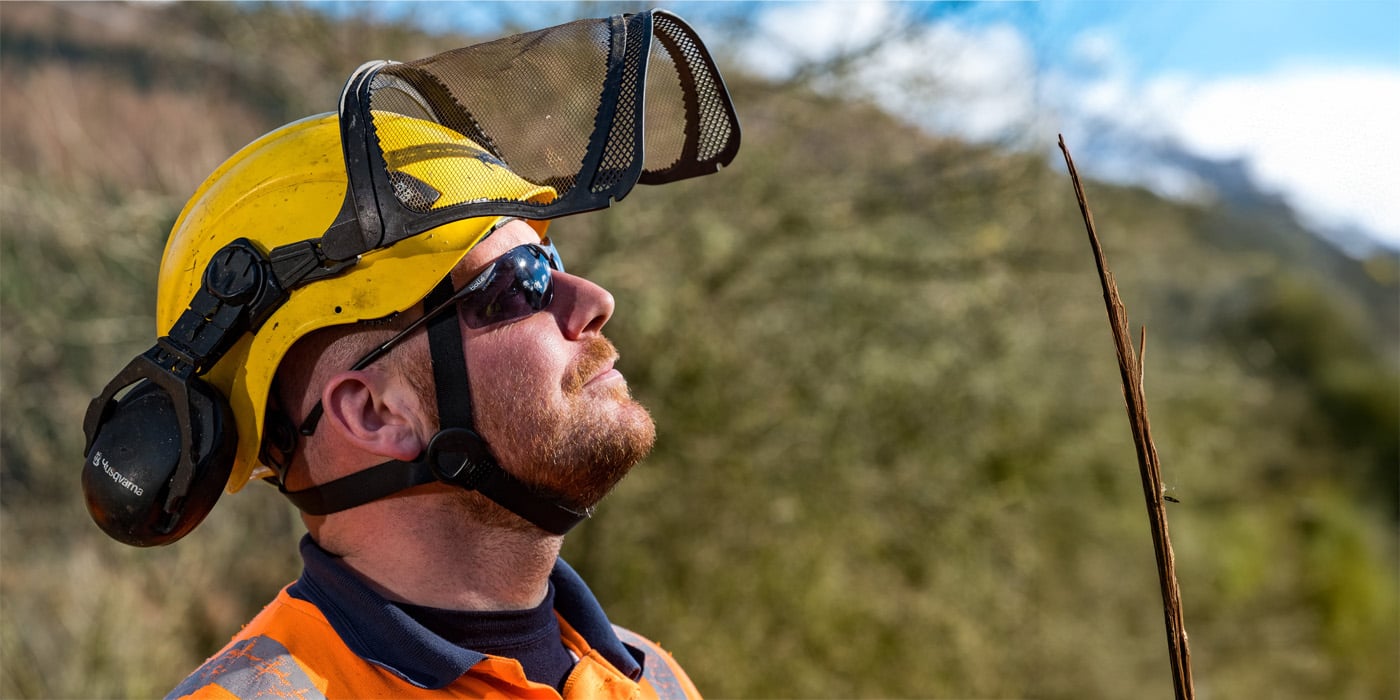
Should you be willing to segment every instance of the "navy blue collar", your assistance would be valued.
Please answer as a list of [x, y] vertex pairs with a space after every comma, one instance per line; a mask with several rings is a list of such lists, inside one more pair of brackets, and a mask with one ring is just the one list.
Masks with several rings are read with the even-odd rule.
[[[416, 686], [431, 689], [444, 688], [485, 658], [485, 654], [459, 647], [436, 635], [368, 587], [307, 535], [301, 540], [300, 551], [305, 566], [301, 578], [288, 588], [289, 595], [315, 604], [347, 646], [362, 658], [385, 668]], [[556, 560], [550, 579], [555, 591], [555, 611], [614, 667], [634, 681], [642, 677], [643, 653], [620, 642], [598, 601], [578, 574], [561, 558]]]

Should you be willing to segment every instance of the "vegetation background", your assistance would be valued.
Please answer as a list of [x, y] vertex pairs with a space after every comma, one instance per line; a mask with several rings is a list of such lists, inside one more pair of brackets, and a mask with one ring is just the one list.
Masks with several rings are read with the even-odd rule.
[[[653, 411], [661, 431], [657, 451], [565, 546], [617, 622], [645, 631], [673, 650], [710, 697], [1170, 698], [1171, 689], [1154, 559], [1101, 296], [1067, 176], [1039, 156], [927, 136], [868, 105], [822, 96], [802, 81], [768, 83], [727, 69], [745, 131], [739, 160], [720, 176], [634, 193], [619, 207], [555, 225], [569, 264], [613, 290], [620, 310], [610, 327], [633, 389]], [[78, 487], [84, 407], [118, 368], [152, 343], [156, 265], [172, 221], [204, 176], [245, 142], [289, 120], [333, 107], [344, 76], [366, 58], [421, 56], [475, 40], [356, 17], [331, 20], [303, 6], [42, 4], [0, 3], [0, 409], [0, 697], [156, 697], [172, 687], [298, 574], [299, 520], [273, 490], [256, 485], [225, 499], [199, 531], [172, 547], [138, 551], [108, 540], [87, 519]], [[1315, 237], [1276, 202], [1185, 204], [1091, 180], [1088, 193], [1133, 323], [1150, 327], [1146, 386], [1165, 477], [1179, 503], [1169, 508], [1198, 690], [1203, 698], [1394, 698], [1400, 695], [1397, 472], [1400, 464], [1400, 303], [1394, 253], [1353, 260]], [[559, 6], [560, 11], [599, 16], [614, 8]]]

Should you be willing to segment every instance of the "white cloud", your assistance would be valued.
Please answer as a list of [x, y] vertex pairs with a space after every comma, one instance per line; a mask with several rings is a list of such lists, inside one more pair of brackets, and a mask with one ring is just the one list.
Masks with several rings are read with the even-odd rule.
[[1000, 140], [1025, 131], [1035, 110], [1034, 65], [1029, 47], [1020, 33], [1006, 25], [966, 28], [944, 23], [927, 26], [898, 42], [890, 42], [875, 53], [858, 74], [858, 82], [874, 98], [913, 121], [944, 132], [954, 133], [976, 140]]
[[[1394, 247], [1400, 247], [1400, 128], [1400, 70], [1327, 66], [1295, 66], [1260, 75], [1202, 79], [1178, 75], [1160, 75], [1144, 82], [1132, 79], [1128, 58], [1120, 45], [1096, 32], [1075, 43], [1077, 54], [1093, 57], [1092, 69], [1049, 69], [1042, 76], [1043, 95], [1061, 129], [1075, 134], [1077, 141], [1091, 141], [1109, 127], [1145, 142], [1167, 142], [1206, 159], [1243, 162], [1251, 177], [1265, 190], [1281, 194], [1306, 220], [1326, 228], [1356, 226]], [[1172, 173], [1142, 152], [1112, 154], [1101, 161], [1098, 175], [1145, 184], [1169, 196], [1191, 196], [1201, 189], [1186, 173]]]
[[837, 0], [828, 0], [823, 2], [774, 4], [759, 17], [759, 38], [740, 49], [740, 59], [754, 71], [771, 78], [785, 78], [805, 62], [822, 60], [861, 46], [876, 39], [891, 20], [891, 8], [883, 2], [841, 2]]
[[1186, 90], [1173, 103], [1163, 104], [1162, 120], [1181, 142], [1196, 152], [1211, 158], [1245, 158], [1255, 178], [1287, 195], [1303, 213], [1327, 221], [1359, 225], [1400, 246], [1400, 123], [1400, 71], [1374, 69], [1300, 68], [1252, 78], [1233, 78], [1197, 84]]
[[1121, 46], [1110, 32], [1104, 30], [1096, 29], [1083, 32], [1072, 39], [1070, 46], [1069, 55], [1072, 60], [1088, 67], [1095, 68], [1116, 63], [1122, 54]]
[[1009, 25], [963, 27], [947, 22], [908, 27], [900, 5], [877, 2], [820, 2], [776, 5], [759, 17], [760, 37], [740, 49], [740, 58], [750, 69], [770, 78], [787, 78], [806, 63], [818, 62], [871, 45], [874, 49], [862, 56], [854, 75], [841, 82], [821, 85], [874, 99], [889, 110], [930, 128], [979, 140], [996, 140], [1024, 131], [1035, 108], [1034, 61], [1026, 37]]

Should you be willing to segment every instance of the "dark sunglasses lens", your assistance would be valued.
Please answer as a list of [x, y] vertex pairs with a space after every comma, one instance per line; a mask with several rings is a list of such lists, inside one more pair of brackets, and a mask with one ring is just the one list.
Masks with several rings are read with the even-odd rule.
[[553, 296], [551, 256], [542, 248], [528, 245], [514, 248], [497, 260], [490, 273], [490, 278], [483, 287], [464, 299], [459, 306], [464, 323], [474, 329], [515, 320], [530, 315], [547, 307]]

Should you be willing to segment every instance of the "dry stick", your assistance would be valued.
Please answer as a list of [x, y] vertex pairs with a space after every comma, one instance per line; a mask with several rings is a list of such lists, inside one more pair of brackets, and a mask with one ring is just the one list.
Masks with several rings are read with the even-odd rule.
[[[1128, 415], [1136, 448], [1159, 574], [1176, 700], [1193, 700], [1194, 696], [1189, 647], [1176, 575], [1174, 557], [1168, 533], [1164, 499], [1165, 495], [1157, 452], [1151, 438], [1143, 385], [1142, 359], [1134, 354], [1126, 314], [1112, 274], [1108, 268], [1081, 183], [1062, 134], [1058, 144], [1065, 158], [1095, 257], [1114, 338]], [[1145, 355], [1145, 326], [1140, 335], [1141, 353]]]

